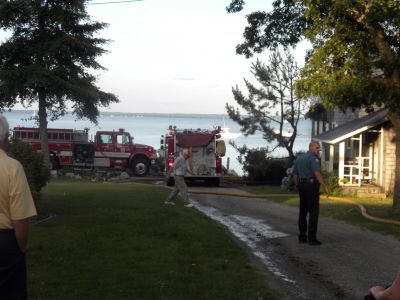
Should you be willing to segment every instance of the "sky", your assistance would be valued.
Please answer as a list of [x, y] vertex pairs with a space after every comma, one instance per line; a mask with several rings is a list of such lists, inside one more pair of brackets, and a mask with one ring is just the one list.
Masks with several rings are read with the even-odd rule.
[[[108, 27], [99, 32], [99, 36], [112, 41], [102, 47], [109, 51], [97, 60], [107, 71], [89, 71], [98, 77], [97, 85], [101, 90], [115, 94], [121, 102], [112, 104], [107, 108], [100, 108], [101, 111], [143, 113], [187, 113], [226, 114], [225, 103], [236, 105], [232, 93], [232, 87], [237, 85], [245, 92], [243, 78], [255, 80], [250, 72], [251, 64], [258, 58], [267, 63], [269, 54], [266, 52], [249, 59], [235, 53], [236, 45], [243, 42], [243, 31], [247, 24], [246, 15], [257, 10], [270, 10], [272, 0], [248, 0], [244, 9], [241, 13], [229, 14], [225, 11], [231, 0], [139, 0], [131, 2], [123, 2], [123, 0], [90, 0], [87, 6], [87, 11], [93, 21], [108, 23]], [[299, 47], [294, 54], [300, 65], [304, 60], [305, 48]], [[17, 104], [16, 109], [22, 109]]]
[[[243, 40], [243, 32], [246, 25], [245, 16], [252, 11], [261, 10], [270, 10], [270, 0], [248, 0], [244, 12], [229, 15], [225, 9], [231, 0], [145, 0], [127, 3], [95, 4], [113, 0], [93, 0], [86, 8], [92, 20], [108, 23], [109, 27], [101, 32], [102, 37], [111, 39], [112, 43], [105, 47], [109, 52], [98, 60], [108, 70], [99, 74], [98, 86], [104, 91], [116, 94], [120, 98], [120, 103], [112, 105], [104, 111], [122, 112], [167, 113], [201, 113], [226, 114], [225, 103], [235, 104], [231, 88], [236, 85], [243, 86], [243, 77], [251, 79], [250, 67], [255, 58], [249, 59], [235, 53], [235, 46]], [[268, 54], [264, 53], [258, 57], [264, 60], [268, 59]], [[305, 55], [300, 52], [301, 60]]]

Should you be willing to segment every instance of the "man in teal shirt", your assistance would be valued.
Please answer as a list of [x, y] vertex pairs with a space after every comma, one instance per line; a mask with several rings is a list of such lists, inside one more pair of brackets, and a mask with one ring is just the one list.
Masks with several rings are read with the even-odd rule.
[[[295, 160], [293, 174], [294, 182], [298, 190], [300, 201], [298, 226], [299, 228], [299, 243], [309, 243], [309, 245], [321, 245], [322, 243], [316, 238], [319, 212], [319, 188], [321, 184], [324, 189], [325, 193], [329, 194], [329, 190], [321, 174], [320, 159], [319, 157], [320, 147], [319, 143], [315, 141], [311, 141], [309, 145], [309, 152], [302, 154]], [[309, 215], [308, 225], [307, 223], [307, 215]]]

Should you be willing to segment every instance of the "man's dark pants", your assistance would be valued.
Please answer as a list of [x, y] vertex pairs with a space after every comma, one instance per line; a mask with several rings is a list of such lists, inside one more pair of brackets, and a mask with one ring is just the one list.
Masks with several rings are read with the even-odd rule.
[[[318, 223], [319, 209], [319, 184], [314, 182], [300, 182], [298, 186], [300, 202], [299, 217], [298, 225], [299, 227], [299, 238], [302, 239], [306, 238], [308, 228], [308, 240], [312, 241], [316, 240], [316, 236]], [[307, 225], [307, 214], [309, 215], [308, 226]]]
[[25, 254], [20, 249], [15, 238], [15, 234], [13, 230], [0, 230], [0, 300], [27, 300], [27, 291], [26, 268]]

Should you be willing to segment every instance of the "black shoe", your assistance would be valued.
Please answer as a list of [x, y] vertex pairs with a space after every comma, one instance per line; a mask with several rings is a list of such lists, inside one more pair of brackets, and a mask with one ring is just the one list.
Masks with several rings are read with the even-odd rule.
[[322, 242], [319, 241], [315, 239], [316, 240], [312, 240], [308, 241], [308, 244], [312, 246], [317, 246], [322, 245]]
[[299, 236], [298, 240], [300, 244], [301, 243], [307, 243], [307, 237], [305, 236]]

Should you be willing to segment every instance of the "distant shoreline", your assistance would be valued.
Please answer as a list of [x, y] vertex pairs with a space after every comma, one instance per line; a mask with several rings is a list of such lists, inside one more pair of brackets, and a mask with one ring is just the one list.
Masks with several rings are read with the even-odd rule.
[[[226, 114], [207, 114], [185, 113], [151, 113], [129, 112], [118, 112], [100, 111], [100, 116], [110, 116], [112, 115], [117, 116], [142, 117], [140, 116], [147, 117], [166, 117], [170, 116], [173, 117], [190, 118], [213, 117], [217, 118], [221, 118], [225, 117], [228, 118], [230, 117]], [[26, 113], [28, 112], [33, 114], [37, 110], [29, 109], [24, 110], [22, 109], [13, 109], [10, 111], [6, 110], [5, 113]], [[67, 114], [72, 115], [72, 111], [68, 111]]]
[[[226, 114], [217, 114], [183, 113], [148, 113], [126, 112], [116, 112], [100, 111], [99, 117], [104, 116], [130, 117], [159, 117], [166, 118], [164, 117], [181, 118], [206, 118], [227, 119], [231, 118]], [[24, 110], [20, 109], [13, 109], [10, 111], [6, 110], [2, 113], [28, 113], [33, 114], [37, 112], [37, 110], [29, 109]], [[68, 111], [65, 115], [72, 115], [72, 111]], [[300, 118], [303, 119], [305, 118]]]

